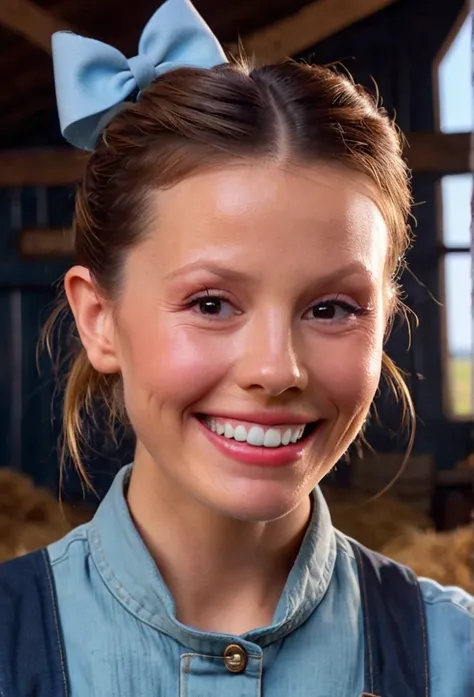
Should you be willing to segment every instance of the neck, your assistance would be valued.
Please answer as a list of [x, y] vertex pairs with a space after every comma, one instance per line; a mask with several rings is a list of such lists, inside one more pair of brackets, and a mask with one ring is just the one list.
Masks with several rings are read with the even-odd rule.
[[158, 468], [149, 457], [136, 457], [128, 492], [128, 505], [136, 526], [155, 561], [175, 601], [177, 618], [184, 624], [203, 630], [239, 635], [256, 628], [270, 624], [291, 568], [298, 553], [310, 515], [310, 499], [306, 499], [292, 512], [280, 519], [269, 522], [244, 521], [227, 518], [176, 491], [169, 481], [163, 481]]

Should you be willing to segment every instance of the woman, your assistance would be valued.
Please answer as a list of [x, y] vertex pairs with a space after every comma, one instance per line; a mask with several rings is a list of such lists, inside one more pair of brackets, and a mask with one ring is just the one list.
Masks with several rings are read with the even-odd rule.
[[71, 454], [80, 470], [84, 416], [99, 397], [106, 400], [112, 417], [125, 414], [137, 439], [133, 467], [123, 467], [93, 520], [41, 553], [7, 565], [1, 573], [3, 630], [0, 681], [5, 696], [46, 695], [80, 697], [203, 696], [325, 697], [350, 695], [464, 697], [473, 694], [473, 599], [463, 592], [416, 579], [406, 570], [367, 552], [334, 530], [318, 485], [362, 430], [384, 366], [397, 376], [383, 352], [384, 336], [397, 306], [397, 277], [408, 242], [409, 186], [397, 134], [389, 119], [360, 88], [330, 70], [291, 63], [254, 69], [226, 63], [221, 47], [187, 0], [168, 0], [153, 17], [141, 37], [138, 56], [128, 61], [111, 47], [66, 33], [54, 37], [55, 76], [62, 131], [74, 145], [94, 150], [77, 195], [75, 218], [77, 264], [67, 273], [64, 285], [82, 345], [70, 371], [65, 400], [65, 433]]

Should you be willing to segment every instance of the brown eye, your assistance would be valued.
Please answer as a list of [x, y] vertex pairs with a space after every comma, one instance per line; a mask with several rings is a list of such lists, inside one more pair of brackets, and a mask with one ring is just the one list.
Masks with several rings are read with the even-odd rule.
[[206, 317], [220, 319], [228, 319], [236, 312], [230, 302], [221, 297], [206, 294], [205, 296], [196, 297], [189, 302], [188, 307], [193, 310], [193, 312]]
[[311, 308], [307, 313], [308, 319], [314, 319], [322, 321], [343, 321], [351, 316], [363, 313], [362, 308], [341, 300], [327, 301], [318, 303]]
[[313, 307], [313, 316], [317, 319], [323, 319], [327, 320], [334, 319], [336, 315], [336, 308], [334, 304], [328, 303], [324, 303]]
[[211, 315], [219, 315], [222, 309], [222, 301], [218, 298], [211, 298], [207, 297], [199, 300], [199, 304], [198, 306], [202, 314]]

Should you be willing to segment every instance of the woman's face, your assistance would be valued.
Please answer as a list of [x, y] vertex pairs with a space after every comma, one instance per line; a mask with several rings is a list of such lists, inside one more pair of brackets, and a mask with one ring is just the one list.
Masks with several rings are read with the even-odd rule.
[[158, 478], [174, 496], [196, 501], [229, 517], [251, 520], [273, 520], [293, 510], [345, 452], [363, 425], [379, 381], [389, 290], [385, 270], [388, 234], [382, 215], [372, 199], [369, 183], [355, 174], [327, 166], [285, 168], [257, 163], [198, 174], [154, 196], [155, 222], [150, 236], [127, 257], [124, 283], [115, 313], [114, 350], [123, 377], [126, 407], [139, 442], [138, 453], [151, 462]]

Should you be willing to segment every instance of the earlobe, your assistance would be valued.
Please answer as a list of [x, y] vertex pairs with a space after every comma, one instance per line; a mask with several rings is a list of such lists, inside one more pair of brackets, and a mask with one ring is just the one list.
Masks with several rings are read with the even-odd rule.
[[69, 304], [73, 313], [80, 338], [92, 365], [100, 373], [116, 373], [120, 371], [120, 367], [116, 352], [115, 341], [114, 323], [110, 303], [99, 294], [88, 269], [82, 266], [74, 266], [67, 273], [65, 279], [65, 289]]

